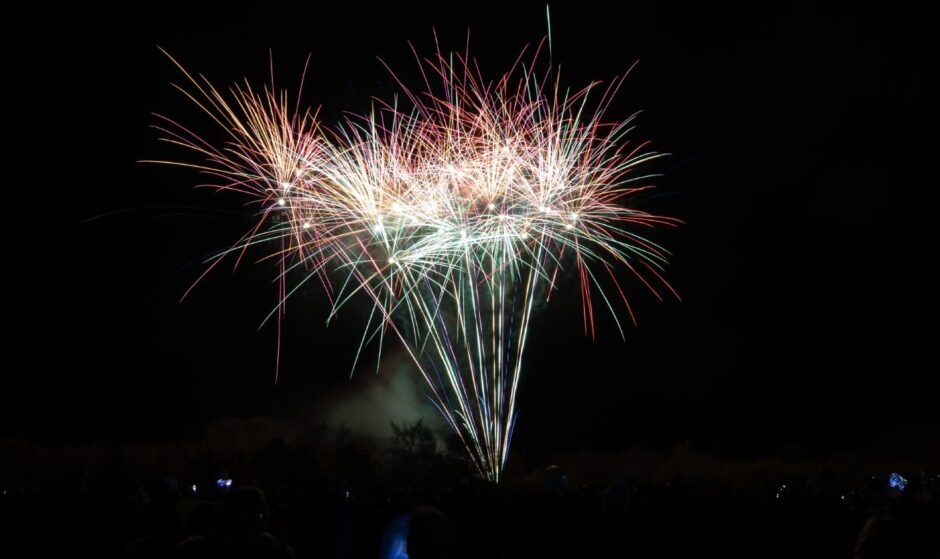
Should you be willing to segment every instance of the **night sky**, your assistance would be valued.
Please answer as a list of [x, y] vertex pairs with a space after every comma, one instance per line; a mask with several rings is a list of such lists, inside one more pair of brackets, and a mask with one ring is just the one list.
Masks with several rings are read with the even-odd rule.
[[[608, 114], [617, 119], [643, 109], [635, 135], [672, 154], [648, 167], [663, 175], [641, 207], [683, 219], [687, 224], [654, 237], [674, 251], [668, 276], [684, 300], [659, 303], [639, 285], [630, 284], [639, 323], [622, 341], [611, 319], [601, 318], [597, 340], [583, 336], [577, 287], [572, 280], [536, 320], [528, 351], [514, 451], [530, 457], [580, 450], [617, 451], [634, 445], [665, 447], [683, 440], [726, 456], [763, 456], [793, 446], [818, 455], [841, 449], [871, 449], [893, 455], [936, 444], [940, 420], [933, 390], [935, 283], [926, 271], [936, 253], [928, 243], [927, 188], [935, 179], [924, 171], [936, 141], [925, 141], [928, 75], [924, 36], [910, 14], [848, 13], [810, 7], [754, 8], [752, 12], [631, 5], [628, 16], [582, 2], [552, 6], [553, 55], [568, 86], [617, 77], [640, 60]], [[9, 306], [0, 437], [28, 438], [45, 444], [130, 443], [198, 437], [206, 423], [222, 416], [272, 415], [286, 418], [321, 414], [375, 382], [375, 349], [368, 351], [352, 381], [347, 377], [360, 332], [356, 308], [326, 328], [327, 300], [314, 288], [291, 300], [284, 328], [280, 381], [274, 384], [276, 329], [257, 327], [276, 302], [275, 267], [269, 263], [217, 268], [184, 302], [179, 299], [204, 269], [204, 258], [235, 243], [254, 221], [238, 197], [193, 188], [202, 179], [193, 171], [136, 163], [143, 159], [191, 159], [189, 154], [159, 142], [153, 113], [165, 114], [219, 141], [223, 134], [169, 84], [184, 79], [156, 47], [161, 45], [187, 67], [223, 87], [243, 78], [260, 85], [268, 80], [270, 48], [278, 86], [295, 91], [308, 52], [312, 55], [302, 102], [322, 106], [326, 123], [397, 91], [377, 56], [409, 78], [416, 68], [407, 41], [431, 54], [435, 28], [443, 49], [462, 50], [469, 27], [472, 51], [486, 76], [500, 75], [526, 44], [536, 44], [546, 32], [544, 4], [512, 8], [504, 2], [487, 7], [419, 9], [390, 4], [373, 9], [346, 2], [320, 13], [315, 6], [211, 12], [162, 7], [132, 15], [86, 12], [63, 15], [15, 53], [29, 67], [9, 84], [28, 100], [6, 106], [24, 150], [7, 148], [7, 206], [15, 222], [5, 267]], [[379, 376], [399, 374], [394, 346]]]

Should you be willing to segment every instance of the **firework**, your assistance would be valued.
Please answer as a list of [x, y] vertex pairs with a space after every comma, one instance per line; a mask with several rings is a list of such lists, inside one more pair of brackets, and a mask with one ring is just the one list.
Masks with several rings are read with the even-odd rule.
[[626, 295], [617, 280], [616, 269], [627, 268], [660, 298], [660, 287], [672, 291], [661, 275], [668, 253], [641, 233], [657, 225], [673, 225], [677, 221], [630, 208], [630, 196], [647, 188], [635, 168], [661, 155], [627, 139], [634, 118], [607, 123], [602, 116], [624, 78], [602, 89], [597, 83], [570, 94], [560, 90], [558, 75], [550, 69], [540, 75], [531, 70], [540, 57], [536, 48], [531, 66], [519, 59], [513, 69], [495, 82], [486, 82], [469, 59], [441, 55], [419, 63], [425, 86], [418, 93], [401, 84], [407, 109], [381, 101], [370, 115], [351, 117], [335, 128], [323, 129], [312, 114], [286, 111], [287, 97], [269, 90], [257, 95], [247, 86], [233, 89], [233, 104], [204, 80], [189, 77], [200, 96], [191, 96], [228, 131], [233, 141], [223, 149], [214, 149], [179, 125], [167, 130], [169, 139], [201, 153], [209, 163], [195, 167], [224, 179], [218, 187], [248, 193], [260, 206], [259, 225], [232, 250], [242, 251], [251, 244], [276, 241], [281, 270], [280, 312], [287, 296], [286, 271], [300, 266], [322, 280], [333, 301], [332, 317], [352, 297], [365, 296], [372, 302], [361, 345], [391, 336], [399, 339], [416, 364], [442, 417], [463, 443], [481, 476], [497, 482], [507, 459], [517, 414], [516, 403], [530, 321], [535, 311], [559, 285], [560, 275], [570, 269], [579, 279], [585, 332], [594, 335], [595, 301], [602, 301], [621, 330], [620, 305], [634, 318]]

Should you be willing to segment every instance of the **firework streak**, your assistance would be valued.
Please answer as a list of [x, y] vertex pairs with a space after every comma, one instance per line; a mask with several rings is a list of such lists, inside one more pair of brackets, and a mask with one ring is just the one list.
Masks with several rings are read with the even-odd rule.
[[[259, 222], [239, 243], [215, 258], [210, 269], [229, 253], [241, 257], [250, 245], [277, 246], [268, 254], [280, 264], [280, 300], [272, 316], [283, 312], [284, 300], [316, 276], [332, 300], [331, 318], [353, 297], [367, 297], [372, 304], [359, 350], [372, 340], [382, 345], [388, 334], [400, 340], [418, 368], [442, 417], [463, 443], [481, 476], [498, 482], [508, 456], [517, 411], [515, 407], [531, 317], [557, 287], [560, 273], [570, 269], [579, 279], [585, 333], [593, 336], [596, 301], [609, 310], [622, 334], [619, 306], [635, 319], [615, 272], [624, 267], [661, 299], [660, 288], [675, 293], [661, 275], [668, 253], [642, 233], [657, 225], [675, 225], [678, 221], [630, 208], [631, 195], [649, 188], [634, 168], [661, 155], [627, 139], [635, 115], [621, 122], [606, 123], [602, 117], [624, 77], [601, 89], [596, 83], [572, 94], [559, 89], [557, 72], [534, 73], [521, 55], [511, 70], [495, 82], [485, 82], [470, 59], [439, 54], [419, 64], [424, 83], [418, 93], [399, 83], [407, 110], [379, 101], [370, 115], [351, 117], [336, 127], [321, 127], [314, 112], [300, 112], [272, 87], [259, 93], [244, 84], [223, 95], [204, 78], [187, 75], [191, 87], [179, 88], [229, 133], [229, 142], [217, 148], [170, 119], [161, 128], [166, 138], [203, 156], [202, 164], [181, 163], [209, 173], [216, 188], [244, 193], [258, 207]], [[303, 280], [289, 289], [285, 279], [293, 269], [304, 270]]]

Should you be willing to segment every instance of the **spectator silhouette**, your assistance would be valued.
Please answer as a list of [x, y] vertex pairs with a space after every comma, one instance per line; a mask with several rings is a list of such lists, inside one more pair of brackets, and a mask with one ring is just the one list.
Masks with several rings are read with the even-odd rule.
[[270, 515], [270, 510], [264, 494], [259, 488], [251, 486], [235, 487], [226, 497], [223, 505], [222, 528], [218, 538], [218, 554], [222, 557], [244, 559], [287, 559], [295, 557], [293, 549], [281, 542], [265, 529]]
[[450, 521], [440, 510], [432, 507], [421, 506], [416, 508], [412, 514], [410, 524], [408, 536], [407, 549], [409, 559], [446, 559], [452, 557], [451, 543], [453, 538], [453, 532]]

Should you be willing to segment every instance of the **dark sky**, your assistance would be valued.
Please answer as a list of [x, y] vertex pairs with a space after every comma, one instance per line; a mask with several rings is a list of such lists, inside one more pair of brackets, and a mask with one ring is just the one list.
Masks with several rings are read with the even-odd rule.
[[[934, 296], [925, 191], [935, 179], [923, 171], [936, 141], [925, 141], [929, 68], [917, 14], [853, 13], [810, 7], [731, 9], [631, 6], [628, 13], [579, 2], [552, 6], [553, 50], [567, 86], [615, 77], [640, 60], [609, 114], [621, 118], [643, 108], [636, 135], [673, 154], [652, 167], [664, 175], [644, 208], [682, 218], [687, 225], [656, 237], [675, 251], [669, 277], [684, 299], [660, 304], [635, 288], [639, 325], [621, 341], [612, 322], [601, 320], [598, 340], [583, 337], [575, 284], [538, 318], [528, 352], [516, 448], [531, 455], [580, 449], [617, 450], [632, 445], [666, 446], [683, 439], [729, 455], [762, 455], [791, 445], [820, 453], [843, 448], [871, 448], [891, 454], [928, 445], [926, 437], [940, 426], [932, 385]], [[203, 270], [202, 258], [235, 242], [253, 222], [241, 199], [192, 188], [201, 181], [194, 172], [135, 163], [139, 159], [189, 157], [158, 142], [152, 112], [170, 115], [213, 137], [212, 124], [169, 86], [182, 78], [156, 48], [162, 45], [187, 67], [223, 86], [246, 77], [258, 85], [268, 79], [268, 51], [273, 49], [278, 85], [295, 89], [307, 54], [313, 55], [302, 101], [326, 106], [325, 121], [396, 91], [376, 56], [407, 74], [415, 69], [406, 41], [430, 54], [435, 27], [444, 48], [462, 49], [467, 29], [483, 72], [495, 76], [545, 33], [544, 4], [516, 7], [505, 1], [488, 7], [421, 9], [389, 4], [374, 9], [347, 2], [320, 12], [312, 2], [302, 8], [204, 12], [162, 6], [132, 14], [82, 12], [60, 15], [19, 48], [25, 68], [11, 83], [26, 101], [7, 106], [25, 149], [8, 162], [7, 201], [17, 226], [8, 237], [9, 323], [2, 436], [26, 437], [52, 444], [142, 441], [197, 436], [207, 420], [224, 415], [271, 414], [290, 417], [323, 407], [367, 381], [372, 362], [349, 384], [348, 371], [359, 333], [355, 317], [324, 327], [326, 302], [314, 289], [291, 302], [283, 341], [281, 379], [274, 385], [275, 329], [257, 327], [275, 302], [274, 267], [263, 264], [216, 270], [182, 304], [179, 297]]]

